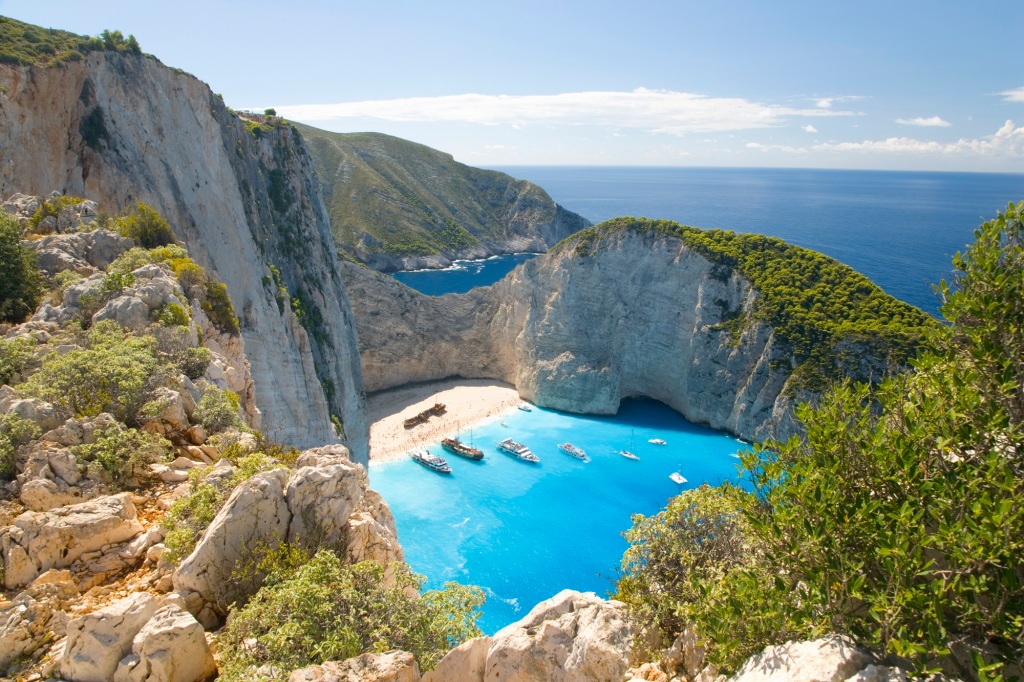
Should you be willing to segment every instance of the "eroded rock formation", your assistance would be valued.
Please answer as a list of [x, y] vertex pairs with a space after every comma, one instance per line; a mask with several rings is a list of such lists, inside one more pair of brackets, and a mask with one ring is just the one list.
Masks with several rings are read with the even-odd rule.
[[342, 270], [353, 305], [360, 342], [364, 380], [368, 391], [453, 376], [500, 379], [515, 385], [523, 397], [539, 405], [579, 413], [615, 413], [623, 397], [644, 396], [665, 402], [690, 420], [756, 440], [779, 428], [788, 429], [791, 398], [785, 390], [794, 365], [770, 327], [755, 320], [734, 335], [726, 322], [752, 312], [759, 295], [737, 271], [725, 272], [675, 238], [625, 231], [604, 239], [600, 249], [583, 256], [570, 247], [558, 248], [519, 267], [497, 284], [461, 295], [426, 297], [383, 275], [346, 263]]

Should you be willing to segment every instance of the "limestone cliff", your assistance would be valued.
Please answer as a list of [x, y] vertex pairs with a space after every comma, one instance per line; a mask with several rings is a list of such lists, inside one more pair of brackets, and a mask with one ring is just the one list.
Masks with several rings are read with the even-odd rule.
[[[737, 267], [723, 267], [676, 236], [643, 229], [621, 229], [602, 236], [596, 246], [588, 233], [519, 267], [499, 283], [461, 295], [425, 297], [383, 275], [349, 264], [343, 270], [355, 313], [367, 391], [375, 391], [407, 383], [453, 376], [500, 379], [515, 385], [523, 397], [541, 406], [582, 413], [615, 413], [623, 397], [645, 396], [664, 402], [691, 420], [753, 440], [790, 431], [793, 399], [806, 396], [793, 378], [801, 358], [762, 315], [762, 294]], [[859, 367], [885, 366], [887, 354], [868, 343], [858, 346]]]
[[475, 168], [456, 162], [451, 155], [408, 141], [377, 133], [334, 133], [303, 125], [297, 125], [309, 145], [321, 181], [338, 247], [375, 269], [385, 271], [447, 267], [455, 259], [472, 259], [507, 253], [540, 252], [590, 224], [586, 219], [559, 206], [540, 187], [500, 172]]
[[93, 198], [118, 211], [140, 200], [160, 210], [196, 260], [226, 284], [239, 316], [264, 430], [274, 438], [306, 447], [337, 441], [332, 414], [343, 424], [344, 437], [357, 461], [366, 461], [369, 437], [352, 316], [339, 276], [329, 222], [307, 153], [298, 134], [285, 125], [255, 127], [230, 112], [205, 84], [185, 73], [168, 68], [154, 58], [123, 52], [92, 52], [82, 60], [49, 67], [0, 65], [0, 196], [17, 192], [46, 195], [53, 191]]

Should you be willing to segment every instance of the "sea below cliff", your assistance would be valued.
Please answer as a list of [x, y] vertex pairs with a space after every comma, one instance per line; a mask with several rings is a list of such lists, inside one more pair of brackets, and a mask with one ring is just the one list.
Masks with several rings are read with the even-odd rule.
[[[484, 460], [475, 463], [446, 453], [436, 444], [428, 449], [445, 457], [453, 469], [450, 475], [435, 474], [409, 459], [370, 464], [371, 484], [391, 505], [408, 564], [427, 577], [427, 587], [439, 587], [450, 580], [479, 585], [488, 593], [480, 627], [489, 634], [523, 616], [531, 606], [567, 587], [606, 595], [611, 589], [626, 543], [620, 533], [630, 527], [632, 513], [654, 514], [682, 490], [705, 482], [715, 485], [736, 476], [736, 452], [745, 445], [731, 437], [688, 422], [667, 406], [648, 400], [625, 400], [617, 417], [571, 415], [535, 407], [531, 412], [515, 410], [463, 432], [462, 439], [485, 451]], [[528, 445], [541, 460], [538, 465], [520, 461], [495, 449], [495, 442], [509, 437]], [[567, 441], [585, 450], [590, 462], [581, 462], [560, 451], [556, 445]], [[640, 460], [630, 460], [617, 453], [621, 449], [632, 450]], [[668, 477], [676, 471], [688, 480], [680, 486]], [[665, 446], [648, 443], [651, 438], [665, 439]]]

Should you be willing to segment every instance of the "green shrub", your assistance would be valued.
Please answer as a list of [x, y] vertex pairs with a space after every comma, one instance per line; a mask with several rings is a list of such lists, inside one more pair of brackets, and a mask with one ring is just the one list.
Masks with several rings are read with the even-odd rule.
[[200, 304], [212, 323], [221, 331], [236, 336], [240, 333], [239, 321], [235, 313], [225, 284], [218, 282], [212, 278], [207, 277], [204, 300]]
[[79, 126], [79, 132], [82, 138], [88, 147], [96, 151], [102, 150], [103, 142], [109, 139], [109, 133], [106, 126], [103, 109], [99, 106], [94, 106], [82, 119]]
[[115, 220], [115, 229], [123, 236], [133, 239], [139, 246], [149, 249], [174, 243], [174, 236], [168, 223], [155, 209], [140, 201], [135, 206], [131, 214]]
[[62, 195], [44, 200], [39, 206], [33, 215], [30, 219], [30, 230], [35, 231], [43, 220], [48, 217], [58, 217], [61, 211], [68, 206], [73, 206], [81, 203], [86, 200], [82, 198]]
[[45, 290], [44, 278], [39, 270], [35, 252], [30, 248], [21, 244], [21, 229], [16, 220], [5, 213], [0, 213], [0, 322], [20, 323], [33, 313], [40, 301]]
[[193, 301], [198, 301], [211, 322], [222, 332], [237, 336], [240, 331], [239, 321], [234, 311], [226, 285], [218, 282], [188, 256], [184, 249], [176, 250], [174, 246], [152, 250], [154, 258], [168, 263], [186, 294]]
[[202, 534], [212, 521], [226, 497], [212, 483], [193, 481], [192, 491], [188, 496], [180, 498], [174, 502], [162, 522], [167, 534], [164, 539], [165, 551], [164, 557], [173, 564], [177, 564], [191, 553]]
[[143, 248], [136, 246], [118, 256], [107, 268], [107, 273], [114, 273], [122, 275], [127, 275], [139, 268], [154, 262], [154, 259], [149, 251]]
[[65, 292], [69, 286], [82, 279], [81, 275], [74, 270], [63, 270], [54, 275], [52, 282], [54, 288], [51, 294], [51, 298], [54, 304], [58, 305], [63, 301], [63, 297]]
[[31, 360], [36, 343], [32, 338], [18, 338], [8, 339], [0, 338], [0, 385], [9, 383], [15, 375], [19, 374], [25, 370]]
[[244, 607], [234, 613], [220, 638], [221, 674], [225, 680], [250, 679], [256, 668], [267, 666], [278, 679], [285, 679], [289, 670], [330, 660], [342, 660], [364, 653], [400, 649], [413, 653], [423, 671], [431, 669], [450, 648], [481, 633], [475, 624], [484, 598], [480, 589], [447, 582], [443, 590], [428, 592], [421, 597], [412, 593], [422, 587], [423, 577], [411, 573], [403, 564], [392, 564], [395, 578], [392, 585], [384, 580], [384, 568], [372, 561], [345, 567], [334, 552], [322, 549], [308, 562], [283, 577], [274, 576]]
[[15, 414], [8, 414], [0, 416], [0, 480], [12, 480], [17, 473], [14, 456], [17, 447], [39, 437], [43, 430], [34, 422], [23, 418]]
[[90, 469], [100, 474], [119, 489], [123, 489], [130, 483], [135, 471], [151, 463], [159, 461], [165, 458], [172, 445], [165, 439], [139, 431], [133, 428], [124, 428], [114, 425], [97, 431], [95, 442], [72, 447], [71, 451], [80, 461], [89, 463]]
[[77, 417], [95, 416], [103, 412], [110, 412], [120, 421], [131, 423], [153, 389], [165, 383], [168, 376], [167, 368], [155, 356], [156, 340], [153, 336], [139, 336], [121, 327], [110, 319], [96, 324], [82, 341], [83, 346], [62, 355], [52, 354], [45, 357], [39, 370], [17, 388], [23, 395], [43, 399]]
[[209, 384], [204, 391], [196, 409], [194, 416], [208, 433], [213, 434], [231, 428], [240, 428], [244, 426], [239, 414], [239, 397], [234, 393]]

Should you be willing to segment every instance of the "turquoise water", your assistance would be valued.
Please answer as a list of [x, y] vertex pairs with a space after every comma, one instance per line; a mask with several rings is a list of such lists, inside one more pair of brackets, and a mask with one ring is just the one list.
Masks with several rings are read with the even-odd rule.
[[402, 271], [394, 273], [394, 277], [404, 284], [428, 295], [441, 295], [449, 293], [465, 293], [474, 287], [491, 285], [497, 282], [518, 265], [535, 256], [535, 254], [524, 253], [492, 257], [484, 260], [466, 261], [455, 261], [451, 267], [441, 270], [426, 270]]
[[[434, 473], [410, 460], [370, 465], [371, 486], [384, 496], [395, 515], [399, 538], [412, 569], [428, 577], [428, 587], [438, 587], [450, 580], [480, 585], [488, 596], [480, 626], [490, 634], [525, 615], [533, 605], [567, 587], [606, 595], [611, 589], [626, 543], [620, 534], [629, 527], [632, 513], [654, 514], [683, 489], [706, 483], [717, 484], [735, 475], [737, 460], [734, 455], [744, 445], [732, 437], [689, 423], [668, 407], [654, 401], [626, 400], [616, 417], [577, 416], [538, 408], [525, 412], [517, 410], [491, 423], [461, 435], [486, 453], [479, 463], [445, 453], [438, 444], [429, 450], [445, 457], [453, 469], [450, 476]], [[525, 463], [498, 451], [493, 444], [507, 436], [525, 444], [542, 460], [539, 464]], [[556, 444], [567, 441], [585, 450], [591, 461], [586, 464], [559, 451]], [[682, 486], [671, 481], [668, 474], [679, 471], [689, 482]], [[618, 454], [618, 449], [631, 449], [641, 460], [631, 461]], [[668, 442], [663, 447], [646, 442], [656, 436]]]

